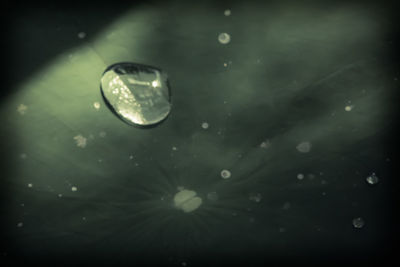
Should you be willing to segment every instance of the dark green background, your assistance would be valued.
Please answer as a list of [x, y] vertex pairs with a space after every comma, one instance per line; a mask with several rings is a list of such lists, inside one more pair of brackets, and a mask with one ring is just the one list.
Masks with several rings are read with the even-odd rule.
[[[2, 173], [1, 177], [2, 261], [104, 264], [158, 263], [182, 266], [246, 263], [290, 263], [375, 262], [393, 255], [393, 241], [397, 234], [395, 216], [395, 182], [397, 114], [399, 73], [396, 67], [394, 6], [370, 2], [298, 1], [203, 1], [129, 2], [109, 2], [76, 5], [64, 4], [8, 4], [5, 19], [5, 81], [0, 110], [3, 121], [1, 128]], [[166, 121], [153, 129], [137, 129], [121, 122], [106, 107], [101, 97], [99, 86], [101, 74], [107, 66], [121, 60], [158, 66], [168, 73], [172, 91], [172, 112]], [[195, 191], [204, 200], [199, 209], [188, 214], [173, 208], [172, 198], [180, 185]], [[302, 141], [312, 142], [310, 153], [299, 153], [295, 147]], [[89, 139], [86, 148], [77, 147], [73, 137], [80, 134]], [[224, 46], [216, 38], [222, 31], [231, 34], [231, 42]], [[367, 185], [365, 178], [373, 172], [379, 176], [380, 182], [374, 186]], [[353, 229], [352, 218], [361, 217], [366, 221], [362, 229]], [[250, 202], [249, 194], [255, 192], [262, 194], [261, 203]], [[221, 169], [231, 170], [232, 177], [224, 181], [220, 176]], [[219, 201], [209, 201], [206, 196], [214, 190], [218, 193]], [[20, 103], [29, 107], [23, 115], [16, 111]], [[267, 138], [271, 144], [266, 150], [259, 147]], [[98, 111], [92, 107], [95, 101], [102, 103]], [[81, 40], [76, 35], [82, 31], [88, 35]], [[307, 177], [300, 181], [295, 177], [301, 172]], [[200, 126], [206, 121], [211, 126], [205, 130]], [[224, 16], [224, 9], [232, 10], [231, 16]], [[343, 109], [348, 105], [354, 105], [349, 113]], [[71, 186], [77, 186], [78, 191], [72, 193]], [[288, 201], [291, 207], [283, 208]]]

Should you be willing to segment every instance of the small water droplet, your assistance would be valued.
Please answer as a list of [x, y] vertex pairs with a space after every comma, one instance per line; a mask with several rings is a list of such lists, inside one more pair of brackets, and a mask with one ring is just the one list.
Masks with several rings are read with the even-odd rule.
[[173, 146], [172, 149], [172, 150], [177, 151], [178, 150], [177, 147]]
[[202, 125], [201, 125], [203, 129], [208, 129], [209, 128], [209, 124], [207, 122], [203, 122]]
[[224, 15], [226, 16], [230, 16], [231, 14], [231, 10], [228, 9], [224, 11]]
[[75, 140], [77, 146], [83, 148], [85, 148], [87, 144], [87, 139], [81, 135], [78, 135], [72, 138]]
[[311, 143], [307, 141], [304, 141], [302, 142], [296, 146], [296, 148], [299, 152], [304, 153], [308, 153], [311, 149]]
[[77, 192], [77, 187], [76, 186], [72, 186], [71, 189], [71, 191], [75, 192], [76, 190]]
[[301, 180], [304, 179], [304, 174], [300, 173], [297, 175], [297, 179]]
[[379, 178], [377, 177], [375, 173], [373, 173], [366, 178], [367, 183], [373, 185], [378, 183], [379, 182]]
[[26, 105], [22, 104], [20, 104], [17, 108], [17, 112], [21, 114], [19, 115], [24, 115], [26, 112], [28, 108]]
[[34, 184], [30, 183], [29, 182], [28, 187], [32, 188], [30, 187], [33, 187], [33, 185]]
[[159, 68], [133, 63], [118, 63], [108, 67], [103, 74], [101, 81], [101, 89], [103, 97], [110, 109], [122, 120], [131, 125], [145, 127], [160, 123], [166, 119], [170, 112], [171, 108], [171, 95], [167, 75]]
[[356, 218], [355, 217], [352, 221], [352, 223], [354, 227], [355, 228], [359, 229], [363, 227], [365, 224], [364, 220], [360, 217]]
[[222, 170], [221, 172], [221, 176], [223, 179], [227, 179], [231, 177], [231, 172], [228, 170]]
[[84, 32], [79, 32], [78, 34], [78, 38], [82, 39], [86, 37], [86, 33]]
[[191, 190], [184, 189], [175, 194], [173, 201], [176, 208], [180, 209], [186, 213], [192, 212], [193, 211], [200, 207], [202, 203], [202, 198], [198, 197], [196, 192]]
[[270, 145], [271, 145], [269, 140], [267, 140], [263, 141], [260, 145], [260, 148], [266, 149], [270, 147]]
[[220, 33], [218, 37], [218, 41], [222, 44], [228, 44], [230, 42], [231, 38], [229, 34], [227, 33]]
[[215, 192], [211, 192], [207, 194], [207, 199], [213, 201], [217, 201], [218, 199], [219, 198], [217, 193]]
[[345, 107], [345, 111], [349, 112], [350, 111], [352, 110], [354, 106], [352, 105], [348, 105]]
[[63, 195], [62, 194], [58, 194], [58, 196], [60, 199]]
[[285, 202], [282, 208], [285, 210], [288, 210], [291, 206], [290, 202]]
[[100, 103], [98, 102], [94, 102], [94, 104], [93, 105], [96, 110], [99, 110], [100, 108]]
[[184, 187], [182, 186], [177, 186], [177, 190], [180, 191], [184, 190]]
[[259, 193], [250, 193], [249, 196], [249, 200], [252, 201], [257, 202], [257, 203], [261, 201], [262, 197], [263, 196]]
[[23, 225], [22, 221], [21, 223], [20, 221], [17, 225], [17, 227], [22, 227]]

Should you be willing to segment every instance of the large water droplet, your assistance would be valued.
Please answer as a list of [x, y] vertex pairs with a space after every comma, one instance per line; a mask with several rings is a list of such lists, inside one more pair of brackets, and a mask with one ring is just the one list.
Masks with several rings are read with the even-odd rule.
[[134, 63], [117, 63], [107, 68], [103, 74], [101, 81], [101, 88], [102, 94], [109, 108], [121, 119], [131, 125], [144, 127], [157, 124], [163, 121], [169, 115], [171, 108], [171, 94], [167, 75], [158, 68]]

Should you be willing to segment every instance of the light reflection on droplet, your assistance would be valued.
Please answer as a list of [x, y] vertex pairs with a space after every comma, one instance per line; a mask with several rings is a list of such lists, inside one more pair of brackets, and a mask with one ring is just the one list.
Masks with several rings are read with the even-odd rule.
[[300, 173], [297, 175], [297, 179], [301, 180], [304, 179], [304, 174]]
[[77, 187], [76, 186], [72, 186], [71, 189], [71, 191], [75, 192], [76, 190], [77, 192]]

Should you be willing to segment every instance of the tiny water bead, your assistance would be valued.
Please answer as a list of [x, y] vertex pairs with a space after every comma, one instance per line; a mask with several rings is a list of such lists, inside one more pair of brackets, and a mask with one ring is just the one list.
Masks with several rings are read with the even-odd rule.
[[375, 173], [373, 173], [366, 178], [367, 183], [373, 185], [378, 183], [379, 182], [379, 178], [377, 177]]
[[72, 138], [75, 140], [77, 146], [83, 148], [85, 148], [87, 144], [87, 138], [86, 138], [81, 135], [78, 135]]
[[84, 39], [86, 37], [86, 33], [84, 32], [79, 32], [77, 36], [78, 36], [79, 39]]
[[260, 148], [266, 149], [270, 147], [271, 144], [269, 140], [268, 139], [264, 141], [260, 144]]
[[201, 125], [203, 129], [208, 129], [209, 128], [209, 124], [207, 122], [203, 122], [202, 125]]
[[306, 141], [302, 141], [304, 142], [299, 143], [296, 147], [297, 150], [302, 153], [308, 153], [311, 149], [312, 146], [310, 142]]
[[227, 179], [231, 177], [231, 172], [228, 170], [222, 170], [221, 172], [221, 176], [223, 179]]
[[218, 41], [222, 44], [228, 44], [230, 42], [231, 38], [229, 34], [227, 33], [220, 33], [218, 37]]
[[219, 198], [217, 192], [211, 192], [207, 194], [207, 199], [211, 201], [217, 201]]
[[358, 229], [362, 228], [365, 224], [364, 220], [362, 219], [364, 218], [359, 217], [358, 218], [354, 218], [352, 221], [353, 227]]
[[354, 106], [352, 105], [348, 105], [345, 107], [345, 111], [349, 112], [350, 111], [352, 110]]
[[23, 104], [20, 104], [17, 108], [17, 112], [21, 114], [19, 115], [24, 115], [28, 109], [29, 108], [25, 105]]
[[301, 180], [304, 179], [304, 174], [300, 173], [297, 175], [297, 179]]
[[108, 67], [103, 74], [101, 81], [101, 91], [104, 99], [107, 105], [111, 110], [118, 117], [125, 122], [131, 125], [144, 127], [154, 125], [159, 123], [166, 119], [170, 112], [171, 108], [171, 94], [168, 82], [168, 77], [161, 69], [154, 67], [140, 64], [130, 63], [117, 63]]
[[93, 105], [96, 110], [99, 110], [100, 108], [100, 103], [98, 102], [94, 102]]
[[224, 15], [226, 16], [230, 16], [231, 14], [231, 10], [228, 9], [224, 11]]
[[77, 187], [76, 186], [72, 186], [71, 189], [71, 191], [75, 192], [76, 190], [77, 192]]
[[261, 201], [262, 197], [263, 196], [259, 193], [250, 193], [249, 196], [249, 200], [252, 201], [257, 202], [257, 203]]

